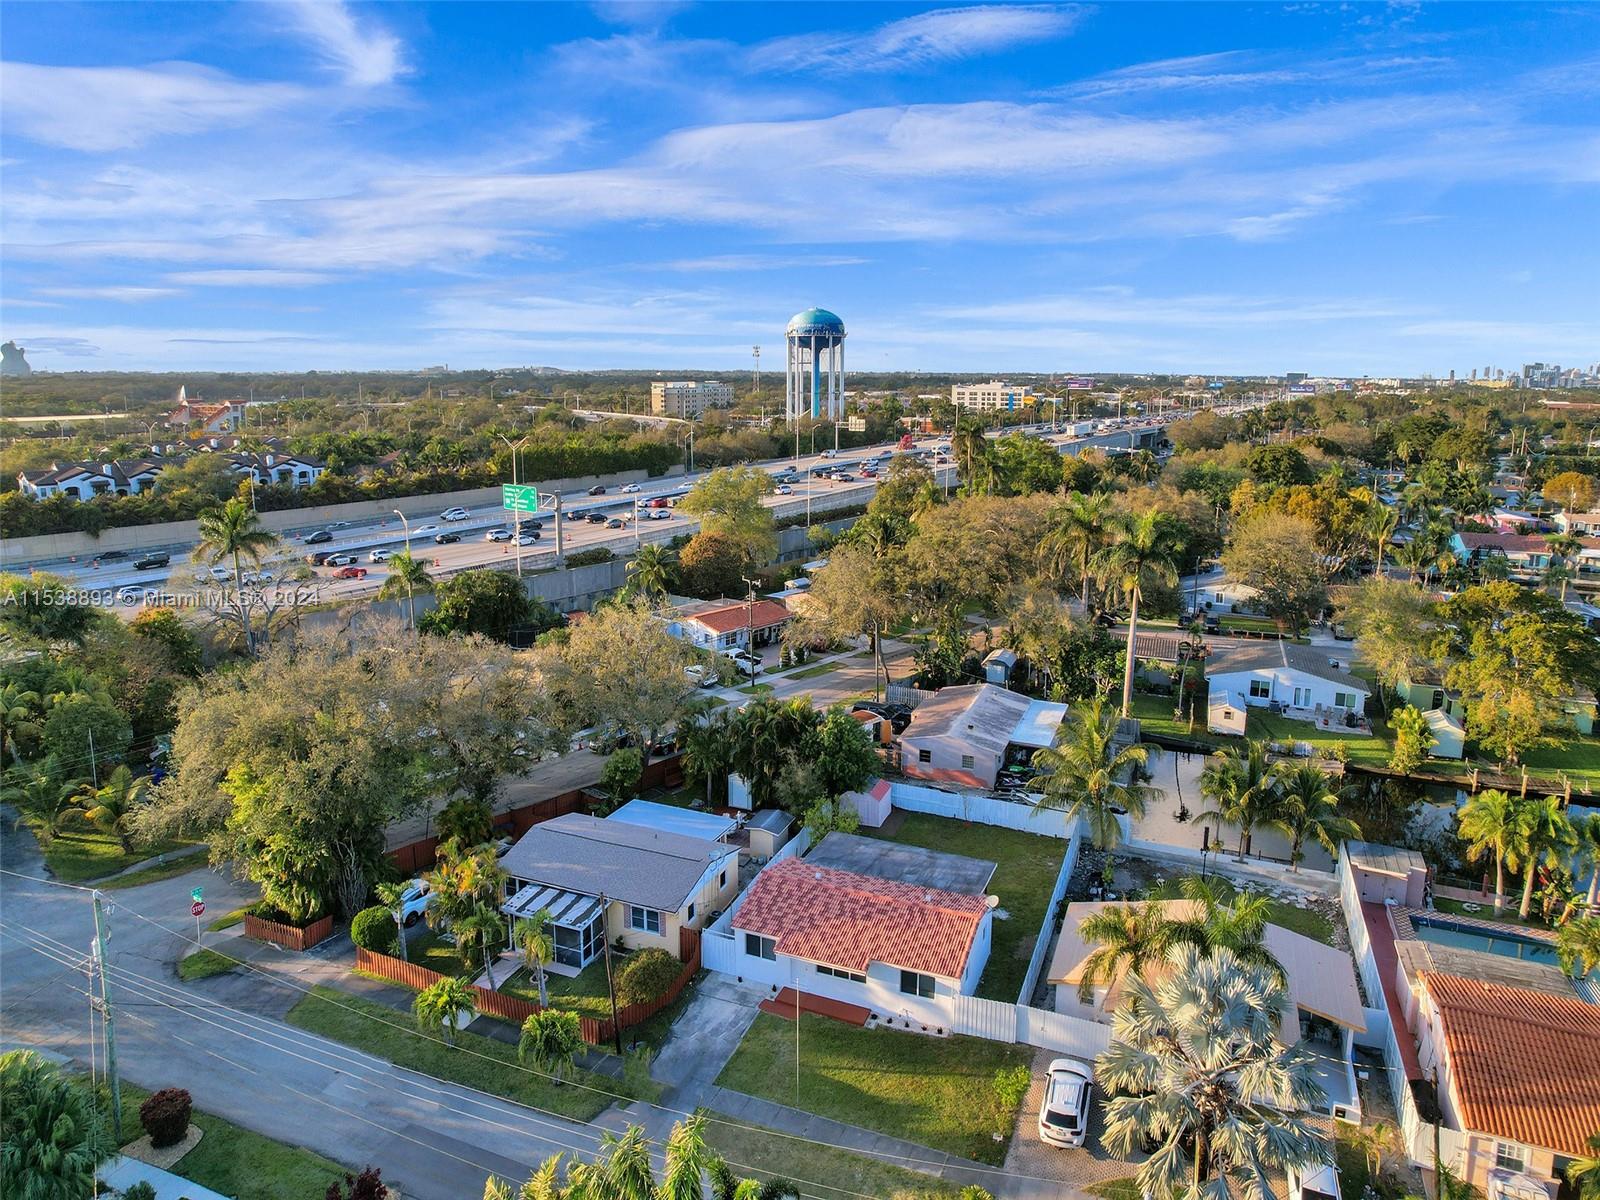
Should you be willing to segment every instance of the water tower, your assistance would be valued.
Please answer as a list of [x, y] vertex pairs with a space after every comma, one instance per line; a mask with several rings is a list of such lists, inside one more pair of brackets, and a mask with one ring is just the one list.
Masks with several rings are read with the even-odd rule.
[[842, 319], [826, 309], [813, 307], [795, 315], [788, 324], [786, 332], [786, 414], [789, 421], [797, 421], [808, 413], [814, 419], [825, 418], [836, 421], [842, 417], [844, 406], [843, 344], [846, 334]]

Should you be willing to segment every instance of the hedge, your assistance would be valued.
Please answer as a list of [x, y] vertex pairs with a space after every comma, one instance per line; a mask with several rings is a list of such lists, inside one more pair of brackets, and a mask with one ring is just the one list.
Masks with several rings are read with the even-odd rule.
[[397, 953], [399, 932], [395, 921], [389, 910], [383, 906], [377, 905], [360, 910], [351, 921], [350, 936], [355, 945], [373, 952], [392, 955]]

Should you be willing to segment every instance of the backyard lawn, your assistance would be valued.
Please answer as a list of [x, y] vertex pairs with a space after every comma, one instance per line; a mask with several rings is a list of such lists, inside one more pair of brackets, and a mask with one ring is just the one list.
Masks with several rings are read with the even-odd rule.
[[[1332, 945], [1333, 926], [1323, 914], [1313, 909], [1299, 907], [1269, 898], [1268, 922], [1326, 944]], [[1181, 898], [1181, 878], [1169, 879], [1159, 887], [1148, 889], [1144, 898], [1165, 900]], [[1211, 875], [1208, 881], [1218, 886], [1225, 901], [1230, 901], [1238, 894], [1235, 885], [1223, 876]], [[1219, 861], [1226, 863], [1226, 855], [1219, 856]]]
[[481, 964], [465, 964], [454, 943], [438, 932], [431, 929], [424, 929], [420, 932], [413, 930], [407, 944], [407, 961], [445, 975], [473, 980], [482, 972]]
[[[1067, 848], [1064, 840], [991, 826], [973, 826], [957, 820], [918, 813], [906, 813], [897, 831], [889, 840], [942, 852], [995, 861], [997, 869], [988, 890], [998, 898], [1007, 918], [994, 920], [990, 955], [976, 994], [1013, 1004], [1017, 999], [1034, 945], [1046, 915], [1045, 908]], [[864, 829], [860, 833], [881, 838], [888, 835]]]
[[[1321, 729], [1311, 723], [1295, 720], [1256, 707], [1248, 710], [1247, 737], [1290, 745], [1296, 742], [1308, 743], [1322, 757], [1334, 757], [1336, 746], [1342, 746], [1349, 762], [1358, 766], [1387, 767], [1392, 748], [1389, 728], [1381, 719], [1374, 721], [1374, 734], [1369, 736], [1346, 731]], [[1146, 694], [1135, 694], [1132, 715], [1141, 721], [1141, 734], [1182, 740], [1209, 746], [1242, 745], [1244, 739], [1214, 734], [1207, 730], [1205, 708], [1197, 709], [1192, 729], [1187, 718], [1180, 721], [1173, 717], [1174, 700], [1170, 697]]]
[[[1002, 1164], [1016, 1113], [996, 1111], [993, 1082], [997, 1069], [1031, 1063], [1032, 1049], [970, 1037], [939, 1038], [915, 1033], [859, 1028], [823, 1017], [803, 1013], [799, 1034], [800, 1084], [796, 1095], [796, 1031], [794, 1023], [766, 1013], [759, 1015], [717, 1080], [717, 1085], [994, 1165]], [[997, 1127], [1007, 1136], [995, 1142]]]
[[468, 1032], [456, 1033], [456, 1046], [447, 1045], [440, 1036], [420, 1034], [410, 1014], [318, 984], [288, 1012], [288, 1023], [428, 1075], [468, 1086], [581, 1121], [591, 1120], [613, 1101], [609, 1094], [624, 1091], [624, 1083], [580, 1071], [573, 1082], [589, 1084], [598, 1089], [556, 1084], [518, 1063], [515, 1046]]
[[[570, 1010], [600, 1020], [608, 1020], [611, 1014], [604, 962], [597, 959], [575, 977], [563, 977], [546, 972], [546, 988], [551, 1008]], [[664, 1043], [673, 1023], [693, 994], [692, 984], [684, 990], [679, 999], [646, 1021], [624, 1029], [624, 1043], [640, 1043], [657, 1048]], [[537, 983], [528, 969], [519, 967], [510, 980], [502, 982], [499, 991], [534, 1004], [538, 1003]], [[613, 961], [613, 972], [618, 971], [626, 960], [625, 955]]]
[[709, 1118], [706, 1128], [707, 1142], [726, 1160], [737, 1176], [766, 1180], [779, 1177], [793, 1181], [828, 1181], [810, 1189], [801, 1184], [801, 1195], [810, 1200], [834, 1200], [846, 1194], [881, 1197], [915, 1197], [919, 1200], [959, 1200], [960, 1189], [935, 1177], [871, 1157], [819, 1143], [783, 1137], [763, 1128], [703, 1110]]
[[[210, 1114], [194, 1110], [191, 1121], [204, 1131], [201, 1141], [170, 1169], [192, 1182], [238, 1200], [300, 1200], [325, 1194], [330, 1183], [343, 1178], [346, 1170], [334, 1162], [302, 1148], [269, 1139]], [[143, 1135], [137, 1110], [150, 1093], [124, 1081], [121, 1085], [122, 1117], [119, 1144], [128, 1144]]]

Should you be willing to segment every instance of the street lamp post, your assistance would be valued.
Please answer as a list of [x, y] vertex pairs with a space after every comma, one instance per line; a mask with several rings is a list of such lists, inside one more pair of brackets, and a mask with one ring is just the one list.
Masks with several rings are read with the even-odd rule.
[[404, 533], [406, 549], [406, 553], [409, 557], [411, 553], [411, 549], [409, 525], [406, 517], [399, 509], [393, 510], [395, 515], [399, 517], [402, 522]]
[[[519, 485], [519, 451], [528, 439], [527, 435], [514, 444], [504, 434], [495, 434], [499, 439], [507, 445], [511, 453], [513, 480], [514, 488]], [[514, 513], [512, 538], [515, 556], [515, 568], [518, 579], [522, 579], [521, 542], [520, 517], [515, 515], [522, 511], [518, 508]]]

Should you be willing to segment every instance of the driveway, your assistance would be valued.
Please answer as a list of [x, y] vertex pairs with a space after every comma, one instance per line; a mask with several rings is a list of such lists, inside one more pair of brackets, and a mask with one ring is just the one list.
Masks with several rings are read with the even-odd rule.
[[1014, 1178], [1057, 1181], [1074, 1190], [1063, 1194], [1081, 1194], [1089, 1186], [1132, 1176], [1139, 1164], [1117, 1159], [1101, 1146], [1104, 1120], [1100, 1094], [1095, 1092], [1088, 1136], [1082, 1149], [1068, 1149], [1045, 1144], [1038, 1136], [1037, 1121], [1044, 1090], [1044, 1078], [1050, 1062], [1060, 1056], [1059, 1052], [1041, 1049], [1036, 1052], [1032, 1065], [1033, 1080], [1022, 1107], [1004, 1168]]

